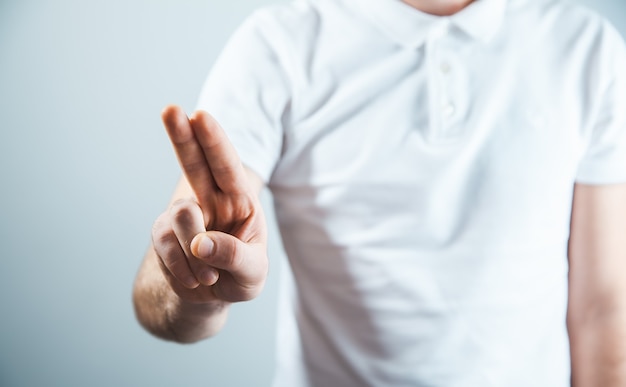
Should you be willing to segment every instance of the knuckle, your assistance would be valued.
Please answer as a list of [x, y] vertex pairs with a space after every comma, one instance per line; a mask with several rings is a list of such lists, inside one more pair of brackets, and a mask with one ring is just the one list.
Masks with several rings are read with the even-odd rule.
[[176, 254], [168, 255], [168, 258], [164, 260], [166, 265], [169, 270], [176, 278], [180, 280], [185, 272], [186, 271], [184, 265], [185, 264], [184, 259]]
[[179, 224], [188, 224], [193, 222], [194, 217], [196, 210], [198, 206], [193, 200], [189, 199], [179, 199], [172, 204], [170, 209], [170, 213], [172, 218], [172, 222]]
[[154, 249], [158, 256], [161, 260], [166, 266], [170, 267], [172, 262], [176, 261], [179, 257], [179, 246], [174, 237], [170, 235], [165, 237], [158, 242], [154, 242]]
[[227, 248], [228, 253], [226, 256], [228, 266], [234, 269], [237, 269], [241, 267], [243, 262], [243, 257], [242, 250], [240, 244], [238, 244], [234, 238], [229, 238]]
[[174, 234], [171, 225], [167, 216], [167, 214], [163, 214], [157, 218], [152, 227], [152, 241], [155, 246], [161, 246], [166, 245], [170, 243]]
[[171, 246], [166, 248], [158, 255], [161, 263], [161, 268], [164, 273], [172, 276], [176, 281], [181, 283], [185, 287], [193, 287], [195, 281], [192, 280], [192, 275], [187, 266], [187, 260], [181, 250]]
[[207, 166], [206, 160], [199, 160], [195, 161], [191, 161], [187, 162], [184, 166], [184, 169], [191, 174], [195, 174], [204, 170]]
[[262, 288], [259, 286], [252, 288], [245, 289], [247, 290], [242, 293], [241, 299], [242, 297], [242, 301], [250, 301], [256, 298], [260, 295]]
[[214, 259], [219, 262], [219, 265], [230, 270], [237, 270], [241, 266], [243, 261], [242, 256], [241, 248], [236, 242], [233, 238], [225, 238], [222, 240], [217, 242], [217, 248], [215, 254]]
[[162, 251], [158, 252], [158, 255], [163, 265], [170, 273], [175, 274], [176, 270], [175, 269], [175, 265], [178, 260], [178, 258], [174, 252], [170, 249], [163, 249]]

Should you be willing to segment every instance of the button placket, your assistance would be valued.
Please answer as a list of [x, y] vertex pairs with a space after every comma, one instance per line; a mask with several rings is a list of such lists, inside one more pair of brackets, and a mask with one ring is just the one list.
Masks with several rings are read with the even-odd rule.
[[449, 23], [445, 21], [432, 29], [427, 40], [426, 52], [429, 69], [430, 101], [431, 105], [430, 112], [430, 123], [429, 137], [433, 142], [446, 141], [460, 134], [459, 122], [463, 108], [459, 93], [462, 93], [463, 85], [459, 84], [458, 64], [454, 60], [450, 38], [448, 37]]
[[467, 107], [467, 84], [460, 61], [455, 58], [456, 52], [453, 48], [453, 42], [444, 42], [447, 44], [442, 44], [437, 51], [437, 68], [436, 75], [439, 88], [440, 103], [439, 108], [440, 119], [441, 125], [436, 135], [441, 140], [451, 140], [462, 134], [464, 126], [461, 121], [463, 120]]
[[438, 57], [439, 41], [445, 33], [444, 29], [444, 25], [440, 24], [430, 29], [425, 47], [428, 72], [429, 96], [429, 120], [430, 122], [428, 134], [428, 138], [432, 141], [437, 139], [440, 135], [443, 125], [443, 117], [441, 113], [441, 104], [442, 100], [445, 96], [442, 87], [440, 69], [438, 65], [439, 61]]
[[450, 77], [451, 67], [448, 61], [442, 60], [439, 65], [440, 75], [440, 81], [442, 92], [442, 101], [441, 112], [445, 120], [449, 120], [453, 118], [455, 114], [456, 110], [456, 106], [451, 94], [450, 89]]

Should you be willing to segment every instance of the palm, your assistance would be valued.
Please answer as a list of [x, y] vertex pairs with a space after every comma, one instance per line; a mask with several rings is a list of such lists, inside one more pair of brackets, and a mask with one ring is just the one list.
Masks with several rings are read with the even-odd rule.
[[204, 200], [204, 206], [201, 199], [201, 208], [207, 208], [205, 218], [209, 218], [205, 229], [225, 232], [237, 237], [243, 241], [248, 242], [259, 232], [255, 214], [255, 203], [250, 200], [251, 198], [246, 195], [236, 195], [219, 192], [212, 195]]

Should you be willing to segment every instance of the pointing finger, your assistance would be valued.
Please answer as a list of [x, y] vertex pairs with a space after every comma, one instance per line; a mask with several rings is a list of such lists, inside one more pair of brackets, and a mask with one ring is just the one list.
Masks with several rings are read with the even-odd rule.
[[188, 118], [182, 109], [177, 106], [172, 105], [166, 107], [162, 113], [162, 119], [169, 137], [171, 141], [183, 172], [202, 207], [204, 208], [202, 200], [215, 191], [215, 184], [202, 148], [197, 140]]
[[231, 193], [235, 194], [247, 192], [248, 188], [247, 176], [239, 157], [224, 131], [213, 117], [203, 111], [197, 111], [191, 116], [190, 123], [196, 138], [201, 147], [215, 183], [220, 190], [226, 193]]

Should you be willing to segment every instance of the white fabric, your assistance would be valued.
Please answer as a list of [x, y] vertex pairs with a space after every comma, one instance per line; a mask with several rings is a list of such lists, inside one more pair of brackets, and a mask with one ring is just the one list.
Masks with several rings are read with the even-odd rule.
[[267, 181], [274, 195], [278, 220], [295, 280], [285, 277], [282, 285], [278, 337], [278, 368], [274, 386], [450, 386], [569, 387], [569, 351], [565, 320], [567, 297], [567, 247], [573, 183], [601, 184], [626, 182], [626, 49], [617, 32], [607, 22], [585, 9], [552, 0], [479, 0], [451, 18], [426, 15], [396, 0], [302, 0], [257, 11], [233, 36], [210, 74], [198, 106], [211, 112], [228, 132], [245, 164]]

